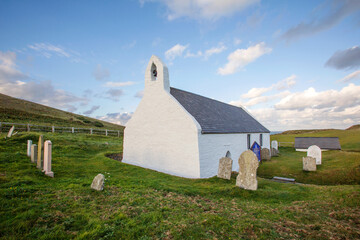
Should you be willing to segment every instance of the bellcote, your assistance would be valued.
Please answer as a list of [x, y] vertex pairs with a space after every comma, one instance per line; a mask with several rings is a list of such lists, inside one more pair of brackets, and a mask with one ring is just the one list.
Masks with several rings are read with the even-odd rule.
[[160, 58], [154, 55], [152, 55], [148, 64], [145, 74], [145, 92], [157, 89], [158, 90], [162, 89], [168, 92], [170, 91], [169, 77], [168, 70], [167, 66], [164, 64]]

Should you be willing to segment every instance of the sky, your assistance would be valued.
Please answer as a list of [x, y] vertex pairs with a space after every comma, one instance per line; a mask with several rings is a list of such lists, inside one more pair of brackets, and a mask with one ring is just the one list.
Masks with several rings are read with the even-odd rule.
[[338, 128], [344, 129], [360, 122], [360, 0], [329, 0], [321, 1], [299, 0], [290, 1], [272, 0], [192, 0], [66, 1], [12, 1], [0, 0], [0, 93], [111, 122], [125, 125], [132, 115], [140, 101], [143, 93], [145, 69], [151, 56], [156, 55], [162, 59], [169, 69], [170, 86], [245, 108], [261, 123], [271, 131], [298, 129]]

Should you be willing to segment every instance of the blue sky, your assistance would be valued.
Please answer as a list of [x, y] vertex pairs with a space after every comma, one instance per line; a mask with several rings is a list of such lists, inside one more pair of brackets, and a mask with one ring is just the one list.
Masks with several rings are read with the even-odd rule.
[[168, 66], [171, 86], [246, 108], [253, 115], [270, 130], [325, 128], [344, 128], [360, 123], [360, 1], [319, 1], [197, 0], [85, 1], [4, 1], [0, 2], [0, 92], [12, 96], [112, 122], [123, 124], [131, 117], [141, 99], [144, 82], [144, 71], [152, 54], [159, 56]]

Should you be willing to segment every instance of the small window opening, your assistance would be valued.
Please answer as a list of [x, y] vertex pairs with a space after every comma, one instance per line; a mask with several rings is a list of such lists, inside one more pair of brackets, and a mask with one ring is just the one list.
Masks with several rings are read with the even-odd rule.
[[226, 156], [224, 157], [231, 158], [231, 153], [228, 151], [227, 150], [226, 155]]
[[250, 147], [250, 142], [251, 138], [250, 140], [250, 134], [247, 134], [247, 148], [250, 149], [251, 145]]
[[157, 73], [158, 75], [157, 70], [157, 68], [155, 64], [153, 62], [151, 69], [151, 77], [152, 81], [156, 81], [157, 79]]
[[260, 134], [260, 146], [264, 145], [263, 144], [263, 136], [264, 135]]

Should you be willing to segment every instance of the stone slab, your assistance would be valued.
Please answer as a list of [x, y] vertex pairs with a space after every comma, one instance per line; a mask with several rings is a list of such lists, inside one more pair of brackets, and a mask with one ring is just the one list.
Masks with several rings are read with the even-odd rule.
[[310, 157], [314, 157], [316, 160], [316, 165], [321, 165], [322, 161], [322, 153], [320, 147], [317, 146], [317, 145], [313, 145], [309, 147], [307, 151], [307, 156]]
[[216, 175], [220, 178], [226, 179], [230, 180], [231, 176], [233, 160], [232, 159], [227, 157], [224, 157], [219, 160], [219, 162], [218, 175]]
[[317, 170], [316, 159], [313, 157], [303, 157], [303, 170], [306, 171], [315, 171]]
[[271, 160], [271, 156], [270, 151], [268, 148], [262, 148], [261, 151], [261, 160]]
[[241, 154], [239, 160], [238, 159], [239, 167], [239, 173], [236, 180], [236, 186], [249, 190], [257, 190], [258, 183], [256, 178], [257, 174], [257, 169], [259, 165], [258, 159], [256, 155], [250, 150], [247, 150]]

